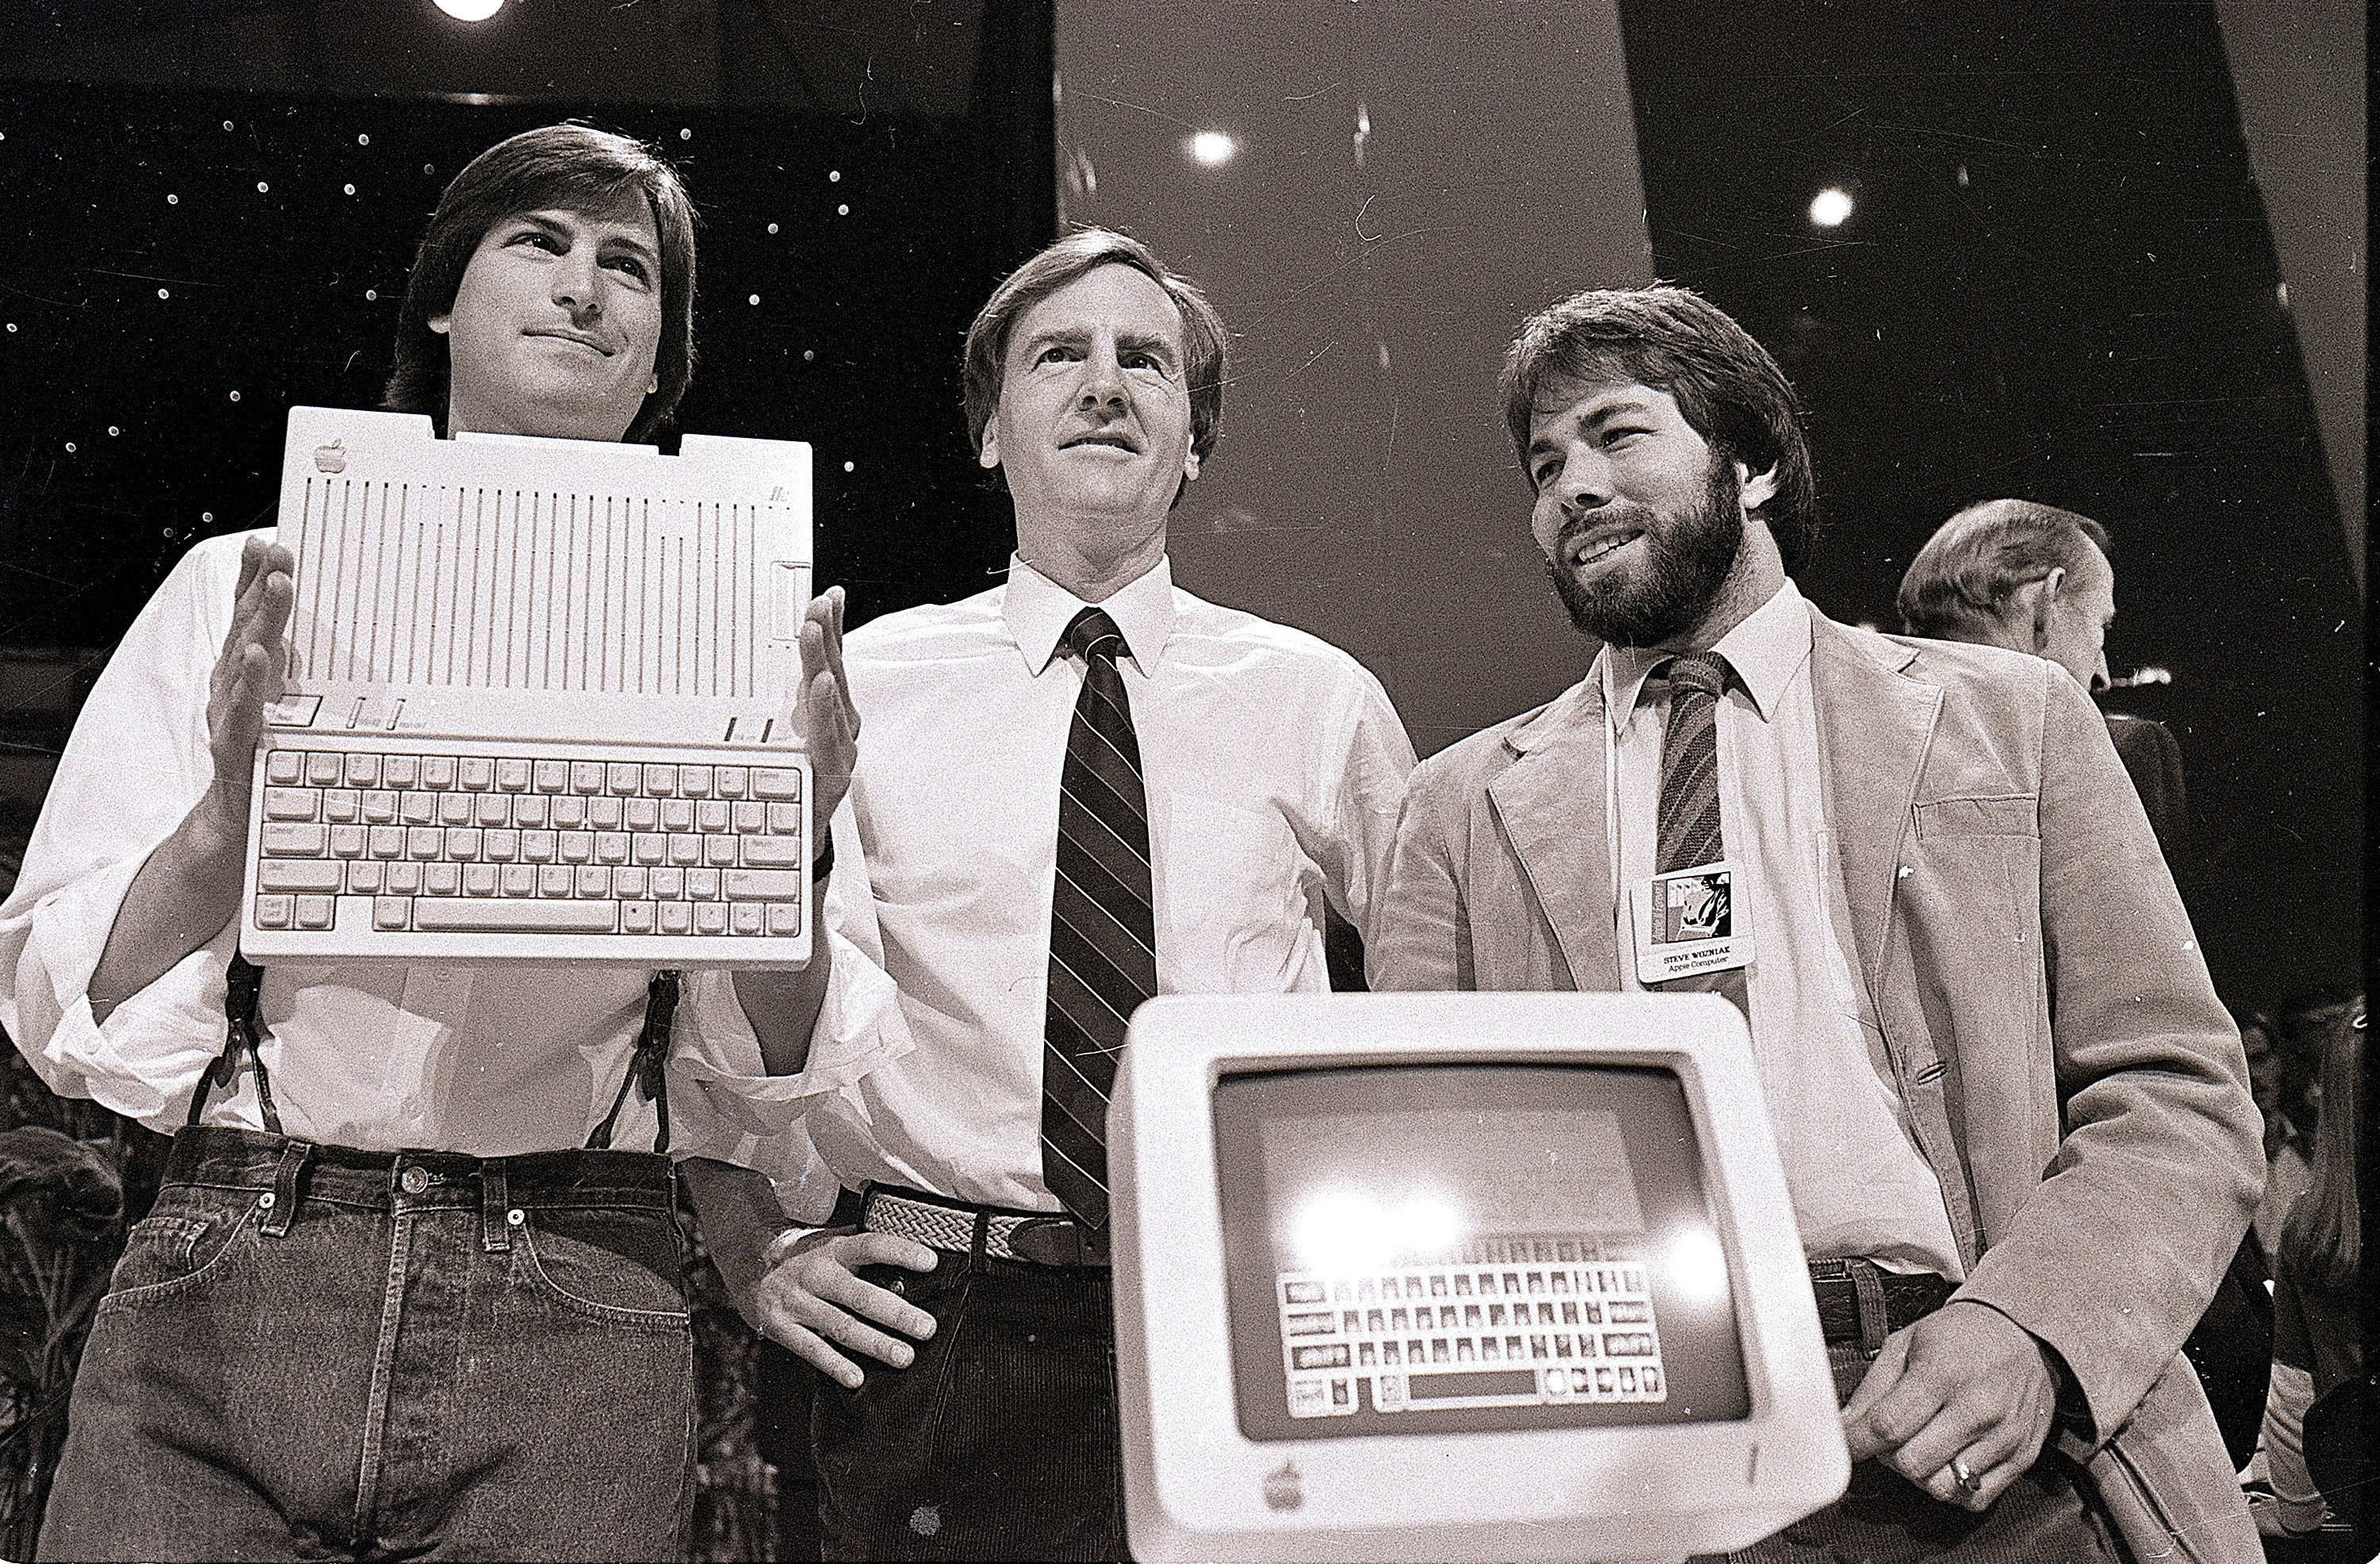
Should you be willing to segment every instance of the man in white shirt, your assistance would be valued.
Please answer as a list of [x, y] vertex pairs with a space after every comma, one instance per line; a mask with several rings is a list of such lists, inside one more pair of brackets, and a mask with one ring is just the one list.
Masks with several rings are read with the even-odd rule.
[[[280, 690], [293, 560], [268, 532], [204, 541], [184, 559], [124, 638], [79, 719], [0, 924], [0, 1020], [50, 1085], [177, 1134], [164, 1192], [132, 1234], [84, 1353], [41, 1548], [50, 1558], [678, 1557], [694, 1452], [690, 1339], [671, 1161], [641, 1147], [725, 1155], [785, 1123], [817, 1071], [860, 1068], [889, 985], [865, 961], [820, 959], [796, 978], [662, 974], [627, 967], [495, 967], [351, 962], [254, 969], [235, 959], [253, 755], [263, 702]], [[389, 405], [461, 430], [613, 441], [647, 437], [674, 409], [692, 368], [693, 211], [674, 170], [640, 143], [579, 125], [525, 131], [476, 158], [445, 190], [407, 286]], [[853, 724], [835, 676], [840, 596], [826, 593], [803, 632], [820, 828], [848, 774]], [[809, 1022], [834, 984], [843, 1032], [813, 1039]]]
[[[2082, 687], [2046, 660], [1846, 629], [1815, 611], [1791, 581], [1816, 532], [1815, 492], [1797, 401], [1774, 360], [1730, 319], [1684, 288], [1584, 292], [1529, 320], [1506, 360], [1507, 421], [1535, 497], [1532, 531], [1577, 626], [1608, 643], [1586, 678], [1551, 703], [1451, 747], [1415, 771], [1369, 954], [1378, 988], [1716, 988], [1744, 1008], [1829, 1346], [1855, 1470], [1845, 1499], [1743, 1554], [1745, 1560], [2119, 1558], [2116, 1529], [2138, 1557], [2253, 1559], [2255, 1544], [2203, 1394], [2179, 1350], [2236, 1246], [2261, 1178], [2258, 1123], [2236, 1033], [2216, 1000], [2154, 837]], [[1679, 942], [1660, 914], [1685, 886], [1717, 877], [1733, 892], [1727, 940]]]
[[1064, 238], [1002, 282], [968, 333], [965, 364], [967, 418], [983, 466], [1001, 471], [1014, 503], [1018, 547], [1005, 584], [966, 601], [890, 615], [852, 634], [847, 666], [868, 740], [835, 839], [841, 861], [828, 914], [896, 981], [909, 1051], [813, 1103], [802, 1118], [820, 1184], [868, 1191], [861, 1231], [777, 1234], [766, 1279], [754, 1284], [765, 1227], [739, 1246], [705, 1198], [705, 1231], [753, 1322], [827, 1373], [813, 1421], [829, 1557], [1112, 1558], [1123, 1557], [1103, 1181], [1104, 1087], [1130, 1007], [1149, 993], [1324, 990], [1326, 908], [1366, 928], [1413, 751], [1378, 683], [1349, 656], [1305, 634], [1205, 603], [1172, 585], [1165, 551], [1168, 512], [1214, 447], [1223, 385], [1224, 329], [1210, 303], [1134, 239], [1093, 229]]

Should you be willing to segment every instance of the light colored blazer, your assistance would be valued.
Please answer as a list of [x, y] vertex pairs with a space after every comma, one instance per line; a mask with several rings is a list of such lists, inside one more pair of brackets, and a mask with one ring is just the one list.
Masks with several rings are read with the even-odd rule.
[[[2090, 699], [2055, 663], [1995, 649], [1882, 635], [1838, 625], [1813, 609], [1812, 673], [1825, 766], [1821, 783], [1847, 886], [1856, 964], [1883, 1031], [1884, 1059], [1942, 1191], [1968, 1277], [1956, 1296], [1991, 1304], [2058, 1351], [2088, 1405], [2090, 1428], [2070, 1428], [2066, 1447], [2088, 1464], [2136, 1550], [2152, 1558], [2262, 1558], [2204, 1395], [2179, 1351], [2234, 1253], [2263, 1184], [2260, 1129], [2237, 1032], [2218, 1000], [2149, 824]], [[1377, 989], [1616, 989], [1621, 983], [1606, 842], [1603, 696], [1593, 675], [1546, 706], [1471, 737], [1425, 762], [1410, 781], [1383, 904], [1369, 934], [1370, 983]]]

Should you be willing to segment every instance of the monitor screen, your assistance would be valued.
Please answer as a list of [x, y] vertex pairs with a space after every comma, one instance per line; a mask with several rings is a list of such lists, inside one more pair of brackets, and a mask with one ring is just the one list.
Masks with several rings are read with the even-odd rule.
[[1239, 1428], [1256, 1441], [1739, 1420], [1750, 1406], [1743, 1354], [1685, 1093], [1673, 1071], [1658, 1068], [1498, 1063], [1274, 1070], [1221, 1076], [1211, 1102]]

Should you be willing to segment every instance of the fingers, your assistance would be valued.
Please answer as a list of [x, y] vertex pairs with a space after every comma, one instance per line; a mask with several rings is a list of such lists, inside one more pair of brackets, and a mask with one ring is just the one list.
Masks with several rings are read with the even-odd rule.
[[1854, 1460], [1876, 1459], [1943, 1502], [1983, 1510], [2036, 1459], [2055, 1414], [2055, 1387], [2038, 1343], [1994, 1310], [1955, 1303], [1892, 1337], [1843, 1413], [1847, 1447]]
[[836, 1350], [837, 1347], [899, 1368], [914, 1362], [914, 1348], [889, 1330], [920, 1340], [932, 1336], [936, 1323], [930, 1314], [854, 1273], [871, 1264], [925, 1272], [939, 1263], [932, 1250], [892, 1235], [865, 1233], [839, 1237], [796, 1253], [783, 1263], [759, 1284], [756, 1323], [766, 1333], [847, 1387], [857, 1387], [863, 1369]]

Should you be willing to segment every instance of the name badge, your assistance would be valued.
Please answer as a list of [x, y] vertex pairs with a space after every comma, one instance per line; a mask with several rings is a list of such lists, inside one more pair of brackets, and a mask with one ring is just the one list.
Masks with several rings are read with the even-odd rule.
[[1733, 882], [1737, 866], [1728, 860], [1637, 880], [1631, 886], [1638, 982], [1649, 985], [1749, 965], [1753, 958], [1752, 937]]

